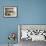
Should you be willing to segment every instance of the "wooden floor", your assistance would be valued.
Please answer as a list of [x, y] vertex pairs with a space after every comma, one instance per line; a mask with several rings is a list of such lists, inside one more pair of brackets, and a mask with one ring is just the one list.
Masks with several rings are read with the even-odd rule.
[[[46, 42], [38, 41], [32, 42], [31, 40], [25, 41], [27, 40], [21, 40], [19, 44], [12, 45], [15, 46], [46, 46]], [[0, 46], [8, 46], [8, 44], [0, 44]], [[11, 45], [10, 44], [10, 46], [11, 46]]]
[[22, 40], [21, 39], [20, 44], [19, 46], [46, 46], [46, 42], [42, 41], [36, 41], [32, 42], [31, 40], [25, 41], [27, 40]]

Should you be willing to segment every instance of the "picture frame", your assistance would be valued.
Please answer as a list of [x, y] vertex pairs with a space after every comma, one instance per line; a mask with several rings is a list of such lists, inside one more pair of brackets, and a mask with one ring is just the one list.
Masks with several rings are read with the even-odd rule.
[[13, 6], [6, 6], [8, 7], [4, 7], [4, 17], [16, 17], [17, 15], [17, 7]]

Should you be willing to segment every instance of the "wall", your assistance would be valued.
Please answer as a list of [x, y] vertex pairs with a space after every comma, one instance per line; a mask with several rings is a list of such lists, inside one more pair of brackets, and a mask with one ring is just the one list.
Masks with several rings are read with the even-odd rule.
[[[9, 32], [16, 32], [17, 35], [18, 30], [17, 29], [17, 25], [20, 24], [46, 24], [46, 0], [0, 0], [0, 44], [7, 44], [8, 42], [7, 35], [8, 37]], [[18, 9], [18, 16], [15, 18], [4, 18], [3, 15], [3, 8], [6, 6], [12, 6], [12, 5], [17, 7]], [[17, 44], [17, 40], [16, 38], [16, 42]]]
[[[8, 34], [11, 32], [16, 32], [16, 36], [17, 34], [17, 18], [5, 18], [3, 14], [3, 11], [5, 10], [3, 10], [5, 6], [16, 6], [17, 8], [18, 4], [18, 0], [0, 0], [0, 44], [7, 44], [9, 42], [8, 38]], [[18, 43], [17, 38], [15, 42], [17, 43], [17, 41]]]

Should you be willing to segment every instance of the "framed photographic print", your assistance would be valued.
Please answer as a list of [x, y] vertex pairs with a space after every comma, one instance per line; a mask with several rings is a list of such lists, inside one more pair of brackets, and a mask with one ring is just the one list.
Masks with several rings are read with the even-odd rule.
[[10, 7], [4, 7], [4, 17], [16, 17], [17, 15], [17, 7], [12, 7], [8, 6]]

